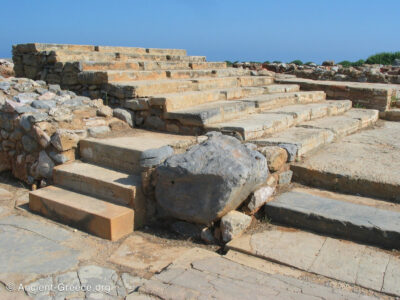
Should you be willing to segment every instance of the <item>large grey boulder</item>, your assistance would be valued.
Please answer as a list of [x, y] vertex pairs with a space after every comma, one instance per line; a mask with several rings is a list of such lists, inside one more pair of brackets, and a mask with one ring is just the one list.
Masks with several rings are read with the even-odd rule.
[[267, 161], [262, 154], [243, 145], [236, 138], [213, 132], [208, 135], [208, 139], [202, 143], [194, 146], [185, 153], [172, 156], [156, 169], [157, 178], [155, 191], [157, 201], [163, 212], [173, 217], [191, 222], [209, 224], [235, 209], [253, 192], [266, 181], [268, 174]]

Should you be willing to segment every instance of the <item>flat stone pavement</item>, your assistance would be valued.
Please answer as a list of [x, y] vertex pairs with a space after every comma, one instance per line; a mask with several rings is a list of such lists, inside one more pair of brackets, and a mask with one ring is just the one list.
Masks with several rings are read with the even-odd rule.
[[346, 137], [339, 141], [323, 147], [316, 152], [306, 154], [303, 161], [296, 163], [291, 167], [294, 172], [294, 180], [304, 184], [346, 193], [355, 194], [386, 199], [400, 203], [400, 122], [395, 122], [379, 121], [378, 126]]
[[263, 258], [302, 270], [338, 280], [395, 296], [400, 296], [400, 256], [398, 252], [391, 252], [368, 246], [351, 242], [318, 235], [289, 228], [272, 226], [268, 231], [245, 235], [228, 243], [226, 248]]
[[384, 295], [321, 277], [285, 267], [278, 264], [270, 264], [264, 260], [256, 261], [254, 257], [243, 257], [243, 254], [230, 252], [225, 256], [216, 255], [215, 248], [172, 237], [159, 235], [146, 231], [136, 232], [117, 242], [106, 241], [33, 214], [26, 210], [26, 204], [28, 200], [28, 190], [17, 182], [0, 174], [0, 299], [193, 299], [215, 298], [220, 299], [274, 298], [291, 299], [368, 299], [372, 297], [387, 297]]

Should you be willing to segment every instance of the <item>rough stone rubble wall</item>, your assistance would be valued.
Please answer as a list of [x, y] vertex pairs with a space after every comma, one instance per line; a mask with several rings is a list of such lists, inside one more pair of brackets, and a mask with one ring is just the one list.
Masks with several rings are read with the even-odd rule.
[[47, 85], [42, 81], [35, 81], [24, 78], [0, 78], [0, 172], [10, 169], [15, 177], [29, 184], [47, 183], [51, 179], [54, 166], [74, 160], [79, 140], [89, 135], [94, 136], [106, 133], [115, 128], [127, 128], [126, 123], [112, 117], [113, 113], [112, 109], [103, 105], [102, 99], [92, 100], [86, 97], [76, 96], [74, 92], [62, 90], [58, 85]]

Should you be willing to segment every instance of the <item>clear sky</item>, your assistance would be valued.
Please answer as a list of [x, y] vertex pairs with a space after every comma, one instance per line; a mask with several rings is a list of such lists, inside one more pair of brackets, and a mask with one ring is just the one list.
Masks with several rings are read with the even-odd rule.
[[184, 48], [192, 55], [206, 55], [209, 61], [229, 60], [234, 61], [260, 61], [271, 60], [290, 61], [296, 59], [318, 62], [326, 59], [341, 60], [356, 60], [381, 51], [400, 51], [400, 0], [264, 0], [140, 0], [1, 0], [0, 28], [0, 57], [11, 57], [11, 44], [33, 42], [62, 43], [167, 48]]

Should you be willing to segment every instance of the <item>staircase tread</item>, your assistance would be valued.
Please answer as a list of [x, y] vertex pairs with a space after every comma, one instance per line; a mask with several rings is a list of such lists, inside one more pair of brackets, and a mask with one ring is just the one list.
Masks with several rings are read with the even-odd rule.
[[280, 195], [272, 201], [267, 203], [265, 207], [275, 207], [299, 212], [300, 213], [308, 215], [319, 216], [328, 220], [334, 220], [338, 222], [349, 223], [362, 227], [383, 231], [394, 231], [400, 233], [400, 212], [396, 211], [387, 210], [369, 206], [342, 201], [325, 197], [319, 196], [304, 192], [287, 192]]
[[118, 205], [102, 199], [75, 192], [65, 188], [54, 186], [50, 186], [31, 192], [30, 193], [36, 196], [46, 198], [44, 199], [49, 199], [53, 202], [57, 202], [63, 205], [67, 206], [96, 215], [108, 218], [113, 218], [118, 216], [123, 215], [132, 211], [132, 209], [124, 206]]
[[131, 174], [126, 172], [118, 171], [110, 168], [97, 165], [89, 163], [78, 161], [74, 161], [69, 163], [63, 164], [55, 168], [56, 171], [61, 171], [75, 174], [86, 177], [94, 178], [97, 180], [105, 182], [111, 182], [112, 184], [127, 188], [135, 187], [140, 186], [141, 182], [141, 176], [139, 173], [135, 174]]

